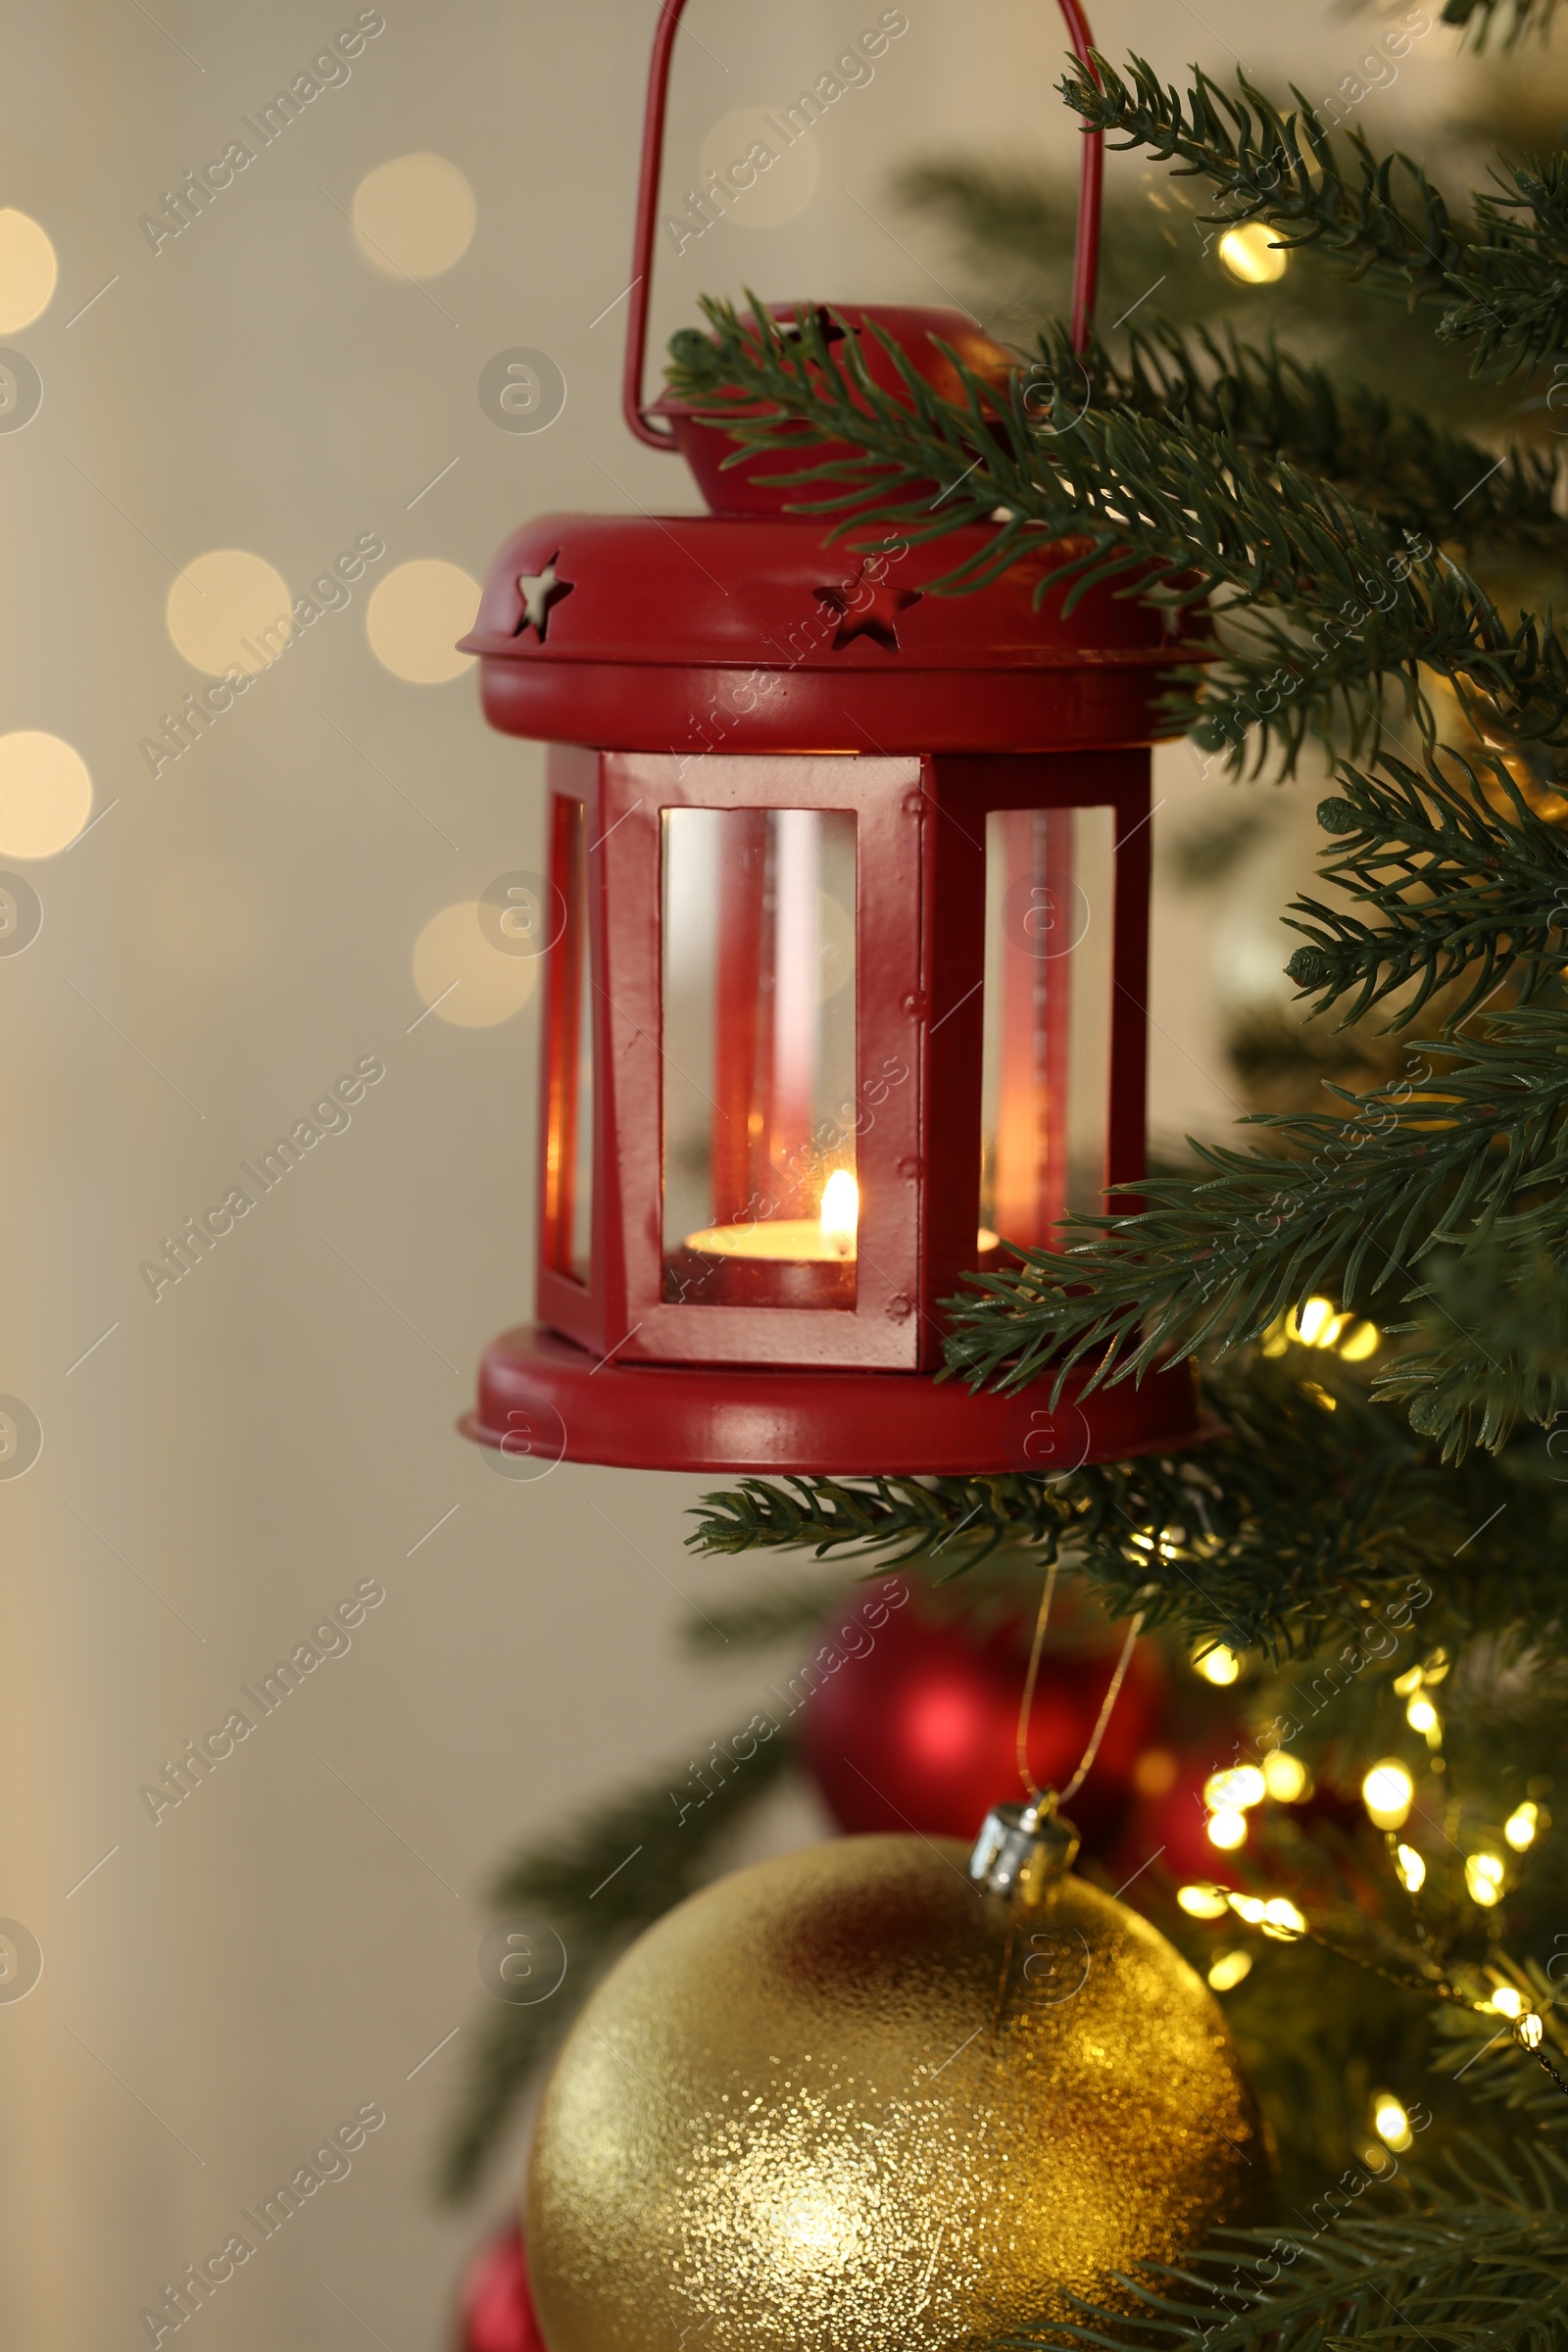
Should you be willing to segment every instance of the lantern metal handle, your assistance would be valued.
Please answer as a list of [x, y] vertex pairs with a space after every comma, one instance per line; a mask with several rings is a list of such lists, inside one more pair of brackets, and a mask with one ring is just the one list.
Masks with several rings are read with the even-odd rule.
[[[672, 49], [687, 0], [662, 0], [655, 35], [646, 107], [631, 281], [622, 403], [627, 427], [645, 444], [665, 451], [676, 448], [672, 433], [651, 421], [643, 394], [655, 235]], [[1086, 131], [1083, 144], [1071, 309], [1071, 339], [1074, 350], [1082, 353], [1088, 342], [1098, 277], [1103, 152], [1102, 132]], [[1090, 26], [1078, 0], [1058, 0], [1075, 55], [1096, 79]]]

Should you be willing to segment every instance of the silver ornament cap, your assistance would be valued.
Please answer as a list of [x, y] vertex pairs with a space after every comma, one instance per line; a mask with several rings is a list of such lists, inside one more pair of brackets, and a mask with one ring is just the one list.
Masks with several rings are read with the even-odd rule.
[[1027, 1805], [1012, 1801], [993, 1807], [986, 1817], [969, 1859], [969, 1879], [991, 1893], [1029, 1904], [1039, 1900], [1049, 1886], [1070, 1870], [1081, 1845], [1077, 1827], [1057, 1812], [1054, 1791], [1046, 1791]]

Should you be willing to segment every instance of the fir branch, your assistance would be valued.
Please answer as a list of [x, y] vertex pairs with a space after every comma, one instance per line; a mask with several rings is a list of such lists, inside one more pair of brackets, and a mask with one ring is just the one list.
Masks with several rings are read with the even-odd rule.
[[1417, 164], [1400, 153], [1379, 160], [1360, 129], [1350, 131], [1342, 150], [1298, 90], [1297, 108], [1285, 114], [1239, 70], [1235, 98], [1199, 68], [1186, 100], [1140, 57], [1131, 57], [1129, 81], [1098, 51], [1092, 69], [1074, 64], [1058, 86], [1065, 105], [1121, 149], [1143, 149], [1182, 175], [1207, 178], [1226, 205], [1217, 218], [1234, 224], [1264, 219], [1279, 229], [1282, 245], [1320, 244], [1380, 290], [1404, 293], [1411, 301], [1446, 299], [1458, 283], [1468, 250], [1444, 198]]
[[[863, 526], [866, 498], [912, 539], [937, 535], [950, 513], [980, 519], [1000, 495], [1011, 516], [947, 577], [952, 589], [983, 583], [1038, 544], [1023, 515], [1069, 542], [1050, 577], [1075, 594], [1095, 580], [1182, 607], [1220, 588], [1246, 603], [1253, 649], [1208, 676], [1199, 736], [1241, 757], [1249, 723], [1258, 719], [1289, 761], [1340, 703], [1355, 728], [1375, 727], [1383, 682], [1397, 673], [1417, 703], [1422, 662], [1505, 715], [1516, 736], [1568, 741], [1568, 647], [1527, 614], [1512, 631], [1464, 574], [1395, 550], [1388, 527], [1284, 462], [1263, 465], [1198, 424], [1090, 409], [1052, 438], [1016, 381], [1000, 389], [968, 374], [963, 403], [943, 401], [891, 347], [902, 393], [877, 388], [852, 336], [832, 346], [814, 319], [789, 338], [760, 314], [745, 327], [731, 308], [709, 305], [716, 338], [696, 337], [680, 380], [694, 394], [744, 393], [759, 409], [738, 430], [752, 447], [797, 427], [789, 454], [836, 439], [860, 452], [796, 473], [836, 491], [819, 505], [856, 510], [840, 527]], [[1151, 1180], [1145, 1216], [1076, 1221], [1102, 1237], [981, 1278], [956, 1308], [949, 1362], [971, 1380], [1018, 1387], [1044, 1369], [1093, 1359], [1092, 1381], [1139, 1373], [1159, 1350], [1250, 1339], [1343, 1264], [1345, 1298], [1374, 1295], [1446, 1238], [1468, 1250], [1496, 1228], [1513, 1248], [1558, 1255], [1568, 1238], [1544, 1197], [1519, 1207], [1522, 1193], [1562, 1181], [1563, 1056], [1556, 1027], [1522, 1011], [1501, 1017], [1444, 1080], [1444, 1110], [1435, 1120], [1405, 1079], [1348, 1102], [1348, 1118], [1300, 1114], [1268, 1121], [1297, 1161], [1204, 1146], [1207, 1181]], [[1446, 926], [1437, 972], [1507, 955], [1539, 962], [1544, 909], [1519, 860], [1512, 864], [1513, 906], [1493, 895], [1494, 941], [1449, 917], [1404, 913], [1426, 940]], [[1330, 634], [1333, 591], [1353, 582], [1364, 600], [1374, 552], [1388, 573], [1375, 610], [1349, 599], [1363, 625]], [[1340, 941], [1376, 982], [1412, 945], [1383, 932]], [[1501, 1388], [1488, 1426], [1525, 1399], [1513, 1368], [1488, 1357]], [[928, 492], [933, 475], [956, 483], [935, 519]], [[1308, 662], [1298, 632], [1316, 614], [1318, 655]]]
[[1258, 458], [1288, 461], [1338, 489], [1351, 503], [1379, 514], [1404, 535], [1451, 545], [1491, 543], [1561, 559], [1568, 529], [1554, 503], [1562, 466], [1555, 452], [1524, 445], [1510, 450], [1499, 466], [1494, 451], [1354, 380], [1338, 382], [1322, 366], [1200, 325], [1187, 330], [1163, 320], [1132, 332], [1125, 357], [1117, 361], [1099, 344], [1075, 364], [1062, 327], [1051, 323], [1041, 333], [1042, 367], [1054, 382], [1070, 383], [1075, 365], [1087, 370], [1093, 406], [1157, 416], [1182, 416]]
[[[1037, 590], [1064, 589], [1067, 611], [1093, 585], [1160, 605], [1172, 617], [1216, 601], [1236, 636], [1220, 666], [1195, 667], [1174, 642], [1166, 721], [1242, 765], [1250, 729], [1291, 766], [1311, 735], [1328, 738], [1337, 717], [1348, 727], [1352, 749], [1380, 735], [1385, 683], [1401, 679], [1408, 710], [1432, 737], [1419, 680], [1423, 665], [1452, 683], [1460, 697], [1505, 705], [1518, 738], [1568, 743], [1568, 648], [1553, 624], [1526, 612], [1510, 625], [1489, 597], [1430, 544], [1360, 509], [1285, 459], [1257, 456], [1193, 418], [1074, 405], [1072, 378], [985, 380], [950, 352], [964, 388], [961, 401], [937, 394], [888, 337], [875, 330], [901, 380], [896, 393], [875, 384], [854, 335], [830, 344], [820, 320], [809, 317], [788, 335], [755, 304], [745, 322], [732, 306], [704, 298], [713, 333], [676, 336], [670, 379], [685, 396], [719, 413], [746, 452], [771, 451], [793, 462], [775, 480], [801, 490], [800, 511], [837, 514], [836, 535], [865, 531], [868, 505], [877, 512], [876, 545], [930, 543], [959, 526], [1005, 517], [925, 593], [957, 593], [985, 585], [1047, 542], [1057, 556]], [[934, 507], [932, 480], [949, 486]]]
[[[1402, 2192], [1406, 2210], [1388, 2218], [1356, 2212], [1353, 2202], [1379, 2180], [1363, 2166], [1351, 2167], [1320, 2199], [1329, 2217], [1318, 2230], [1224, 2230], [1214, 2248], [1182, 2266], [1150, 2266], [1140, 2279], [1123, 2280], [1132, 2309], [1123, 2316], [1071, 2296], [1080, 2319], [1058, 2322], [1054, 2337], [1117, 2352], [1143, 2342], [1203, 2345], [1208, 2352], [1323, 2352], [1348, 2343], [1460, 2352], [1484, 2343], [1497, 2352], [1548, 2352], [1568, 2331], [1568, 2168], [1549, 2150], [1527, 2150], [1522, 2177], [1478, 2148], [1479, 2179], [1461, 2178], [1463, 2196], [1446, 2200]], [[1052, 2335], [1008, 2338], [1015, 2345], [1048, 2343]]]
[[[472, 2193], [529, 2079], [553, 2051], [598, 1975], [631, 1938], [693, 1890], [710, 1869], [714, 1847], [768, 1791], [791, 1760], [788, 1739], [775, 1729], [759, 1738], [749, 1731], [721, 1743], [725, 1765], [682, 1763], [584, 1817], [566, 1837], [526, 1850], [501, 1872], [491, 1894], [500, 1915], [514, 1914], [559, 1933], [566, 1952], [566, 1976], [556, 1995], [531, 2006], [496, 2003], [474, 2042], [466, 2091], [450, 2131], [441, 2187], [454, 2200]], [[715, 1785], [700, 1797], [710, 1774]]]
[[1474, 47], [1484, 48], [1492, 31], [1506, 15], [1507, 21], [1502, 26], [1501, 45], [1506, 49], [1530, 34], [1545, 39], [1560, 0], [1446, 0], [1441, 21], [1446, 24], [1474, 29]]
[[1375, 777], [1344, 765], [1337, 771], [1341, 792], [1318, 808], [1319, 823], [1347, 846], [1321, 872], [1356, 905], [1376, 909], [1380, 922], [1313, 900], [1298, 900], [1286, 921], [1310, 943], [1295, 952], [1285, 968], [1298, 986], [1319, 996], [1318, 1012], [1356, 991], [1342, 1026], [1351, 1025], [1395, 991], [1418, 983], [1392, 1025], [1401, 1028], [1421, 1011], [1434, 992], [1471, 973], [1470, 987], [1447, 1014], [1454, 1027], [1512, 974], [1525, 1001], [1561, 967], [1568, 925], [1568, 832], [1535, 814], [1498, 756], [1480, 755], [1473, 763], [1451, 749], [1444, 755], [1464, 784], [1430, 760], [1423, 774], [1385, 753]]
[[1554, 2015], [1556, 1993], [1540, 1964], [1533, 1961], [1505, 1972], [1544, 2022], [1543, 2048], [1535, 2053], [1521, 2043], [1511, 2022], [1503, 2016], [1445, 2007], [1433, 2019], [1440, 2041], [1433, 2058], [1433, 2069], [1464, 2081], [1469, 2095], [1484, 2104], [1497, 2106], [1538, 2132], [1554, 2134], [1568, 2132], [1568, 2098], [1564, 2094], [1560, 2066], [1567, 2063], [1560, 2025]]
[[1038, 1551], [1042, 1567], [1054, 1558], [1062, 1520], [1049, 1491], [1030, 1478], [932, 1479], [883, 1477], [858, 1482], [801, 1476], [780, 1483], [747, 1478], [737, 1490], [705, 1495], [706, 1514], [687, 1544], [706, 1554], [727, 1555], [760, 1548], [810, 1549], [817, 1558], [832, 1557], [849, 1547], [890, 1569], [915, 1559], [934, 1561], [953, 1544], [952, 1574], [968, 1571], [1002, 1549]]
[[1298, 107], [1286, 115], [1240, 71], [1235, 98], [1198, 69], [1186, 100], [1135, 56], [1128, 82], [1097, 52], [1094, 71], [1075, 64], [1059, 85], [1065, 102], [1092, 126], [1114, 134], [1117, 147], [1143, 149], [1184, 174], [1203, 176], [1219, 192], [1226, 222], [1268, 221], [1287, 250], [1310, 243], [1346, 262], [1351, 274], [1379, 291], [1403, 293], [1411, 303], [1444, 303], [1438, 334], [1473, 346], [1472, 373], [1494, 366], [1506, 374], [1534, 366], [1568, 342], [1568, 161], [1559, 156], [1514, 168], [1498, 180], [1503, 192], [1474, 197], [1474, 227], [1460, 228], [1419, 166], [1399, 152], [1380, 159], [1357, 127], [1340, 145], [1298, 89]]
[[[831, 1553], [868, 1573], [898, 1565], [945, 1585], [1004, 1555], [1039, 1570], [1058, 1556], [1084, 1575], [1112, 1618], [1140, 1611], [1200, 1650], [1221, 1644], [1278, 1661], [1307, 1657], [1335, 1642], [1384, 1641], [1375, 1619], [1409, 1627], [1420, 1610], [1424, 1642], [1486, 1619], [1497, 1609], [1554, 1615], [1554, 1542], [1568, 1531], [1568, 1492], [1545, 1487], [1525, 1515], [1505, 1508], [1520, 1496], [1511, 1462], [1480, 1454], [1457, 1472], [1441, 1469], [1435, 1450], [1316, 1351], [1295, 1348], [1278, 1361], [1248, 1355], [1214, 1369], [1207, 1386], [1224, 1430], [1188, 1454], [1087, 1466], [1064, 1477], [747, 1481], [739, 1490], [708, 1495], [689, 1543], [698, 1552], [730, 1555], [743, 1550]], [[1343, 1656], [1324, 1665], [1331, 1692], [1356, 1683]], [[1302, 1716], [1319, 1705], [1314, 1691], [1302, 1697]]]
[[1136, 1375], [1169, 1350], [1231, 1347], [1256, 1337], [1312, 1292], [1335, 1284], [1345, 1304], [1362, 1306], [1402, 1277], [1414, 1296], [1415, 1266], [1440, 1244], [1468, 1252], [1486, 1245], [1568, 1254], [1568, 1038], [1560, 1017], [1528, 1008], [1498, 1014], [1462, 1049], [1432, 1043], [1417, 1050], [1453, 1059], [1415, 1086], [1405, 1077], [1357, 1097], [1335, 1087], [1348, 1114], [1270, 1114], [1258, 1117], [1296, 1156], [1286, 1159], [1206, 1144], [1193, 1146], [1212, 1174], [1197, 1183], [1152, 1177], [1141, 1188], [1152, 1203], [1142, 1215], [1068, 1221], [1096, 1236], [1062, 1251], [1029, 1250], [1012, 1269], [969, 1277], [973, 1295], [951, 1301], [950, 1366], [972, 1382], [1013, 1390], [1051, 1370], [1056, 1397], [1071, 1366], [1090, 1363], [1089, 1388]]
[[1070, 236], [1073, 195], [1069, 184], [1048, 185], [1038, 176], [1016, 170], [974, 169], [959, 161], [915, 163], [899, 173], [895, 194], [903, 206], [946, 210], [957, 203], [961, 208], [966, 238], [980, 256], [995, 248], [1028, 253], [1049, 250], [1054, 239]]
[[1559, 154], [1513, 168], [1501, 184], [1512, 192], [1477, 195], [1475, 209], [1479, 238], [1461, 281], [1467, 298], [1442, 318], [1438, 331], [1446, 340], [1471, 342], [1476, 346], [1472, 373], [1495, 361], [1506, 373], [1535, 366], [1561, 349], [1568, 336], [1568, 156]]
[[1256, 1117], [1298, 1156], [1287, 1160], [1200, 1142], [1194, 1150], [1214, 1174], [1195, 1184], [1152, 1175], [1142, 1188], [1152, 1206], [1136, 1217], [1073, 1218], [1068, 1225], [1097, 1235], [1062, 1251], [1023, 1250], [1016, 1268], [968, 1277], [973, 1294], [950, 1300], [949, 1365], [972, 1382], [1011, 1390], [1054, 1370], [1056, 1398], [1073, 1364], [1090, 1362], [1089, 1389], [1138, 1374], [1162, 1353], [1249, 1342], [1317, 1289], [1337, 1285], [1344, 1305], [1367, 1305], [1440, 1245], [1568, 1250], [1568, 1040], [1560, 1018], [1526, 1009], [1500, 1013], [1463, 1047], [1420, 1046], [1445, 1063], [1414, 1088], [1406, 1076], [1358, 1097], [1332, 1086], [1348, 1110], [1344, 1120], [1317, 1111]]
[[[800, 1579], [765, 1593], [728, 1602], [710, 1597], [702, 1610], [694, 1609], [683, 1626], [683, 1642], [693, 1655], [718, 1657], [725, 1649], [765, 1648], [787, 1639], [810, 1634], [846, 1592], [847, 1572], [811, 1580]], [[711, 1547], [716, 1551], [745, 1546], [717, 1544]]]
[[[1446, 1459], [1457, 1460], [1474, 1445], [1494, 1449], [1505, 1443], [1521, 1420], [1553, 1428], [1545, 1444], [1553, 1462], [1564, 1450], [1563, 1434], [1552, 1427], [1568, 1407], [1568, 1301], [1560, 1251], [1498, 1242], [1466, 1257], [1438, 1253], [1427, 1270], [1421, 1345], [1398, 1357], [1379, 1374], [1374, 1392], [1384, 1399], [1408, 1402], [1412, 1427], [1442, 1443]], [[1471, 1335], [1480, 1327], [1488, 1333], [1484, 1349]], [[1568, 1470], [1546, 1470], [1547, 1478], [1568, 1476]]]

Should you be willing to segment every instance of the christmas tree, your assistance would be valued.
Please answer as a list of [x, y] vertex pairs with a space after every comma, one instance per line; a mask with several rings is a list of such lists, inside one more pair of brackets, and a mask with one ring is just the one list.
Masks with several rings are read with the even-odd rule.
[[[1061, 84], [1075, 115], [1203, 191], [1203, 220], [1333, 266], [1336, 303], [1396, 301], [1423, 331], [1438, 394], [1428, 413], [1268, 342], [1152, 321], [1078, 354], [1057, 322], [1006, 386], [958, 367], [964, 396], [947, 399], [899, 362], [900, 390], [883, 391], [828, 313], [784, 331], [762, 310], [718, 303], [671, 348], [676, 389], [713, 406], [852, 546], [994, 522], [984, 554], [945, 577], [961, 596], [1047, 540], [1061, 546], [1054, 586], [1107, 583], [1213, 630], [1212, 656], [1170, 676], [1169, 722], [1241, 776], [1290, 775], [1312, 754], [1332, 760], [1321, 885], [1289, 909], [1288, 968], [1314, 1019], [1359, 1030], [1372, 1084], [1258, 1117], [1254, 1136], [1146, 1182], [1138, 1209], [1071, 1220], [1059, 1250], [1026, 1251], [951, 1301], [950, 1376], [1052, 1399], [1073, 1366], [1114, 1385], [1176, 1350], [1199, 1356], [1216, 1430], [1190, 1452], [1036, 1477], [749, 1480], [709, 1499], [691, 1543], [705, 1556], [777, 1552], [786, 1580], [701, 1618], [700, 1642], [765, 1644], [813, 1625], [857, 1578], [890, 1571], [975, 1613], [1011, 1608], [1059, 1561], [1109, 1617], [1231, 1682], [1242, 1713], [1209, 1777], [1213, 1878], [1141, 1882], [1137, 1899], [1222, 1993], [1279, 2149], [1278, 2217], [1134, 2282], [1119, 2314], [1084, 2307], [1049, 2340], [1273, 2345], [1549, 2345], [1568, 2334], [1568, 1903], [1549, 1802], [1568, 1766], [1568, 1631], [1559, 1544], [1568, 1537], [1568, 646], [1549, 603], [1568, 540], [1552, 406], [1568, 349], [1568, 152], [1513, 159], [1461, 209], [1412, 161], [1250, 84], [1165, 86], [1147, 64], [1097, 58]], [[497, 1900], [550, 1918], [584, 1975], [687, 1893], [792, 1758], [787, 1726], [769, 1739], [727, 1737], [509, 1873]], [[449, 2165], [466, 2188], [564, 2019], [546, 2004], [499, 2013]], [[1450, 0], [1446, 20], [1513, 43], [1546, 33], [1556, 0]], [[1502, 451], [1463, 430], [1448, 376], [1509, 391], [1515, 433]]]

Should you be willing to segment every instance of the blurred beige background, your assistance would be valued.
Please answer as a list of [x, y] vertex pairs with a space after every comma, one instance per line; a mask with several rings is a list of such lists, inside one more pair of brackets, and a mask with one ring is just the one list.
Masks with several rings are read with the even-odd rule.
[[[453, 1434], [480, 1347], [528, 1303], [536, 1011], [461, 916], [494, 875], [538, 862], [541, 757], [481, 725], [472, 671], [418, 681], [467, 617], [448, 565], [476, 582], [503, 532], [535, 510], [697, 504], [675, 465], [630, 443], [616, 402], [623, 288], [652, 0], [390, 0], [352, 67], [156, 254], [139, 221], [358, 17], [283, 0], [255, 12], [192, 0], [6, 8], [1, 199], [46, 232], [59, 281], [35, 319], [0, 266], [1, 337], [42, 379], [39, 413], [0, 438], [0, 736], [43, 730], [75, 749], [91, 777], [90, 831], [53, 782], [0, 745], [0, 862], [37, 894], [42, 931], [0, 959], [1, 1390], [37, 1415], [43, 1451], [25, 1477], [0, 1480], [0, 1913], [37, 1937], [45, 1971], [27, 1999], [0, 2004], [0, 2338], [23, 2352], [110, 2352], [148, 2340], [137, 2315], [365, 2102], [384, 2108], [386, 2128], [193, 2322], [208, 2352], [438, 2346], [461, 2260], [511, 2196], [518, 2145], [480, 2214], [437, 2209], [432, 2161], [479, 2006], [480, 1887], [504, 1852], [723, 1722], [748, 1683], [682, 1660], [679, 1594], [720, 1582], [681, 1552], [689, 1482], [565, 1468], [534, 1486], [505, 1482]], [[793, 218], [721, 227], [662, 268], [655, 340], [691, 318], [700, 289], [941, 301], [942, 247], [887, 198], [889, 169], [934, 148], [1070, 154], [1073, 135], [1050, 90], [1063, 44], [1054, 9], [1007, 0], [908, 0], [909, 31], [822, 126]], [[667, 183], [684, 189], [723, 117], [787, 99], [879, 10], [857, 0], [693, 0], [680, 57]], [[185, 756], [152, 775], [140, 745], [208, 679], [170, 635], [168, 598], [190, 567], [237, 643], [247, 572], [196, 564], [225, 550], [263, 560], [296, 596], [363, 533], [386, 551]], [[1154, 1124], [1211, 1131], [1229, 1115], [1214, 978], [1280, 962], [1265, 888], [1218, 941], [1203, 902], [1162, 902], [1156, 933]], [[1357, 42], [1353, 24], [1222, 0], [1100, 7], [1102, 45], [1144, 47], [1171, 76], [1191, 58], [1329, 74]], [[363, 1057], [385, 1067], [337, 1131], [156, 1304], [137, 1269]], [[365, 1581], [385, 1590], [353, 1638], [186, 1802], [153, 1822], [138, 1792]], [[476, 391], [487, 361], [517, 346], [550, 354], [569, 394], [548, 432], [498, 430]], [[1225, 791], [1180, 748], [1161, 757], [1162, 832]], [[1375, 137], [1402, 122], [1452, 45], [1436, 35], [1365, 117]], [[373, 590], [395, 578], [381, 612], [382, 662], [366, 629]]]

